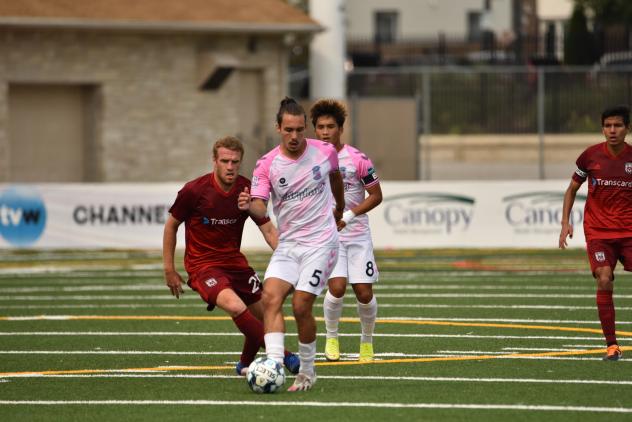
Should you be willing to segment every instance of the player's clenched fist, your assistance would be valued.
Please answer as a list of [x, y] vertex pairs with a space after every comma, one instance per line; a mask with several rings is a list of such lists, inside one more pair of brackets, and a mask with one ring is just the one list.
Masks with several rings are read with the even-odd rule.
[[250, 207], [251, 197], [248, 186], [247, 188], [246, 186], [243, 191], [239, 193], [238, 200], [238, 207], [239, 209], [244, 211], [248, 211]]

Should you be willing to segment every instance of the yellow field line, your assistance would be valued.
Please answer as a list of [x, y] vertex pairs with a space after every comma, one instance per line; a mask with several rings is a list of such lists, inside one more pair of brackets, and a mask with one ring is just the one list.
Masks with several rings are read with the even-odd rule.
[[[549, 357], [570, 356], [594, 354], [600, 354], [604, 352], [606, 348], [598, 348], [598, 349], [564, 351], [534, 353], [521, 353], [502, 355], [486, 355], [466, 356], [444, 357], [395, 359], [377, 360], [370, 362], [349, 361], [329, 362], [318, 362], [314, 364], [317, 366], [339, 366], [407, 363], [442, 362], [447, 361], [466, 361], [519, 358], [538, 357]], [[5, 377], [34, 376], [60, 375], [95, 374], [137, 372], [156, 372], [181, 371], [234, 370], [234, 366], [221, 365], [223, 366], [175, 366], [117, 369], [119, 370], [104, 369], [62, 370], [33, 371], [23, 372], [10, 372], [0, 373], [0, 378]], [[621, 351], [632, 351], [632, 346], [622, 346]]]
[[[602, 334], [601, 329], [555, 326], [498, 323], [453, 322], [447, 321], [426, 321], [399, 319], [377, 319], [375, 323], [380, 324], [426, 325], [443, 326], [474, 327], [495, 328], [507, 328], [540, 330], [559, 331], [578, 332]], [[227, 316], [201, 316], [155, 315], [135, 316], [115, 315], [111, 316], [103, 315], [72, 315], [61, 318], [43, 315], [30, 317], [39, 320], [146, 320], [175, 320], [198, 321], [229, 321], [232, 319]], [[344, 317], [339, 320], [342, 322], [359, 323], [359, 318], [352, 318]], [[17, 321], [20, 317], [0, 317], [0, 321]], [[622, 336], [632, 336], [632, 332], [624, 331], [616, 331], [616, 334]], [[293, 321], [293, 317], [285, 317], [285, 321]], [[323, 317], [316, 317], [316, 321], [324, 321]]]
[[[465, 361], [533, 357], [552, 357], [597, 354], [603, 353], [605, 348], [598, 349], [563, 351], [523, 354], [465, 356], [421, 358], [390, 359], [367, 362], [350, 361], [328, 362], [317, 362], [316, 366], [333, 366], [402, 363], [412, 363], [454, 361]], [[187, 366], [140, 368], [132, 368], [116, 370], [108, 369], [98, 369], [16, 372], [0, 373], [0, 377], [12, 377], [32, 375], [42, 375], [98, 374], [109, 373], [132, 372], [198, 371], [233, 369], [233, 366]], [[397, 319], [378, 319], [375, 323], [395, 324], [450, 326], [528, 329], [598, 333], [600, 335], [602, 330], [576, 327], [542, 326], [538, 325], [475, 323], [436, 321], [424, 321]], [[86, 316], [68, 316], [62, 320], [195, 320], [228, 321], [232, 318], [225, 316]], [[341, 322], [359, 322], [359, 318], [341, 318]], [[632, 332], [616, 331], [619, 336], [632, 336]], [[632, 350], [632, 346], [625, 346], [620, 349], [626, 352]], [[11, 317], [0, 317], [0, 320], [8, 321], [16, 319]], [[48, 320], [59, 319], [42, 316], [36, 319]], [[286, 320], [294, 319], [286, 316]], [[318, 316], [317, 320], [324, 320]]]

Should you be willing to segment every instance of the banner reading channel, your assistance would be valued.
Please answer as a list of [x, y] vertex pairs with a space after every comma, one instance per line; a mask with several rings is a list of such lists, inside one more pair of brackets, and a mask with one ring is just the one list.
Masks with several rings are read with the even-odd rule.
[[[469, 182], [381, 182], [384, 202], [368, 214], [375, 248], [502, 247], [526, 247], [557, 248], [563, 196], [570, 180], [547, 181]], [[163, 228], [170, 207], [183, 183], [157, 184], [70, 184], [0, 185], [0, 248], [161, 248]], [[571, 217], [576, 233], [569, 241], [570, 247], [584, 247], [583, 212], [587, 189], [583, 186], [577, 196]], [[249, 221], [245, 227], [241, 248], [266, 250], [267, 246], [255, 224]], [[179, 230], [178, 247], [184, 247], [184, 226]]]

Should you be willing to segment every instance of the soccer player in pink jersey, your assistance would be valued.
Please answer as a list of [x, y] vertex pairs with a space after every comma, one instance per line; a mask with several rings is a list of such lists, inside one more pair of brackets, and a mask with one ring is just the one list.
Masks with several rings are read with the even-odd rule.
[[630, 128], [630, 110], [626, 105], [605, 109], [601, 117], [602, 130], [606, 141], [587, 148], [576, 161], [577, 167], [564, 197], [559, 247], [563, 249], [567, 247], [567, 237], [573, 235], [573, 227], [570, 223], [570, 213], [578, 190], [582, 183], [588, 179], [588, 196], [585, 204], [584, 217], [584, 229], [590, 266], [597, 283], [596, 302], [602, 329], [608, 349], [603, 360], [617, 360], [621, 358], [622, 353], [617, 343], [615, 328], [615, 309], [613, 300], [614, 272], [617, 261], [621, 262], [625, 271], [632, 271], [632, 147], [625, 142], [625, 138]]
[[[185, 184], [178, 194], [164, 228], [163, 243], [163, 261], [166, 284], [177, 299], [183, 292], [183, 279], [175, 269], [174, 258], [177, 231], [181, 223], [185, 222], [185, 237], [186, 245], [184, 262], [189, 278], [187, 283], [208, 305], [207, 309], [211, 311], [217, 306], [230, 315], [238, 329], [246, 336], [240, 359], [236, 366], [236, 372], [243, 376], [260, 348], [264, 346], [263, 311], [260, 280], [240, 250], [241, 240], [245, 221], [249, 216], [248, 212], [238, 209], [238, 196], [240, 192], [250, 187], [250, 180], [238, 174], [244, 151], [241, 141], [231, 136], [217, 140], [213, 148], [214, 171]], [[278, 245], [278, 232], [268, 217], [252, 217], [272, 249]], [[295, 354], [283, 351], [284, 363], [290, 372], [297, 374], [300, 362]]]
[[338, 337], [339, 321], [342, 314], [344, 294], [347, 286], [347, 282], [351, 283], [357, 302], [357, 310], [361, 324], [361, 337], [359, 355], [359, 361], [372, 361], [374, 356], [372, 339], [378, 307], [371, 285], [378, 281], [378, 271], [374, 256], [372, 242], [367, 213], [382, 202], [382, 194], [379, 179], [369, 158], [355, 147], [341, 143], [341, 137], [347, 113], [343, 103], [329, 99], [324, 99], [315, 103], [311, 108], [310, 115], [317, 138], [333, 144], [338, 154], [340, 170], [343, 177], [346, 207], [342, 218], [338, 223], [340, 243], [338, 260], [328, 282], [328, 289], [323, 303], [326, 329], [326, 337], [325, 356], [327, 360], [336, 361], [340, 359], [340, 350]]
[[271, 199], [279, 230], [279, 246], [275, 249], [265, 274], [263, 294], [265, 339], [267, 356], [280, 362], [283, 357], [285, 328], [282, 307], [287, 296], [293, 291], [292, 306], [298, 332], [300, 365], [299, 373], [289, 391], [308, 391], [316, 381], [314, 363], [316, 351], [316, 323], [312, 312], [315, 299], [325, 287], [338, 255], [338, 235], [336, 221], [341, 218], [344, 207], [344, 192], [335, 149], [329, 143], [305, 138], [306, 116], [302, 107], [291, 98], [286, 98], [281, 103], [277, 116], [277, 129], [281, 138], [280, 145], [266, 154], [257, 163], [252, 180], [252, 192], [243, 192], [239, 199], [240, 208], [262, 219], [267, 213], [267, 201]]

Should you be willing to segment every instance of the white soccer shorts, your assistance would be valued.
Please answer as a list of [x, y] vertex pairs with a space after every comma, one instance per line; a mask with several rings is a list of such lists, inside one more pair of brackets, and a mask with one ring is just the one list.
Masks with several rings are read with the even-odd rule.
[[285, 243], [281, 242], [273, 253], [265, 274], [265, 280], [272, 277], [281, 279], [293, 285], [296, 290], [308, 292], [317, 296], [326, 288], [328, 280], [337, 260], [338, 254], [338, 246], [334, 245], [317, 247], [300, 245], [292, 242]]
[[348, 241], [340, 242], [338, 260], [330, 278], [339, 277], [346, 278], [350, 284], [367, 283], [374, 283], [378, 281], [379, 274], [374, 255], [372, 242], [364, 240], [363, 241], [351, 242]]

